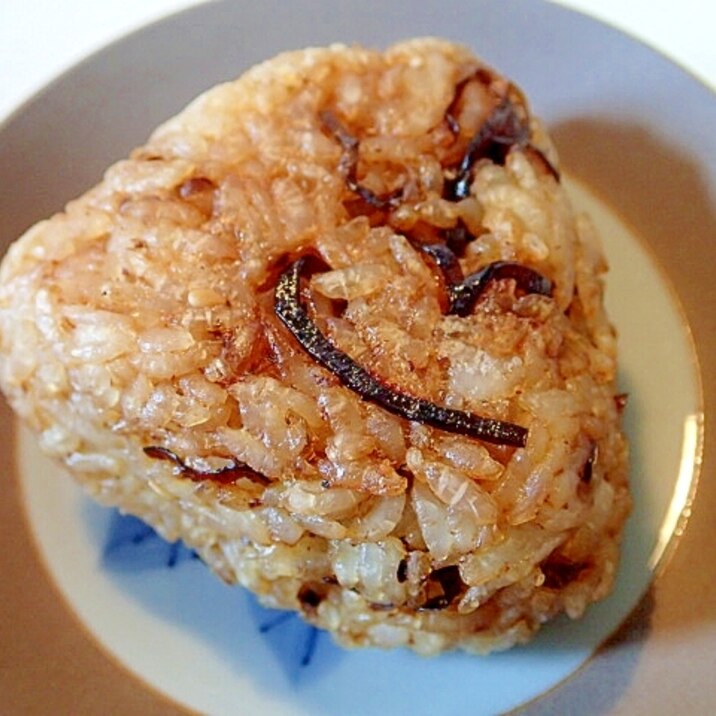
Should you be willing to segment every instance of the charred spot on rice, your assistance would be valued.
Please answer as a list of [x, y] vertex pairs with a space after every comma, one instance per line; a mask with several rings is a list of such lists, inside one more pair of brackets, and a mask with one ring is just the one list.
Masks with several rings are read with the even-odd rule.
[[310, 613], [314, 613], [325, 598], [325, 590], [320, 585], [304, 584], [299, 590], [297, 597], [304, 611]]
[[433, 610], [444, 609], [450, 606], [458, 596], [462, 594], [466, 591], [467, 587], [460, 577], [459, 568], [455, 565], [443, 567], [433, 571], [426, 580], [426, 599], [420, 608], [426, 610]]
[[519, 88], [466, 49], [443, 40], [423, 37], [381, 51], [338, 45], [282, 54], [205, 93], [106, 173], [100, 184], [21, 236], [0, 265], [0, 386], [15, 411], [37, 434], [39, 446], [98, 500], [141, 518], [169, 541], [181, 540], [226, 582], [251, 589], [266, 606], [293, 611], [346, 646], [404, 647], [429, 656], [456, 648], [480, 654], [522, 644], [560, 612], [575, 619], [612, 589], [624, 523], [630, 509], [626, 439], [620, 424], [627, 397], [617, 389], [616, 336], [604, 309], [605, 260], [589, 218], [574, 213], [552, 141]]
[[598, 456], [598, 448], [596, 443], [592, 443], [589, 452], [588, 456], [581, 470], [579, 475], [582, 482], [587, 484], [591, 481], [594, 469]]
[[554, 554], [542, 566], [542, 570], [545, 579], [544, 586], [549, 589], [559, 590], [579, 579], [580, 575], [590, 568], [589, 562], [575, 562], [559, 554]]

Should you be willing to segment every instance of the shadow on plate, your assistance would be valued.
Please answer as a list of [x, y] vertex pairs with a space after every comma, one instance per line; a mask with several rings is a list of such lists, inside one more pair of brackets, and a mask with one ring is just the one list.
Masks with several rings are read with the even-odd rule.
[[[703, 260], [704, 254], [697, 247], [709, 245], [716, 237], [716, 197], [711, 194], [716, 188], [710, 188], [704, 168], [704, 159], [690, 156], [678, 147], [668, 144], [643, 125], [628, 122], [618, 123], [602, 119], [576, 117], [549, 128], [565, 168], [593, 190], [650, 246], [676, 286], [698, 340], [702, 329], [697, 314], [703, 315], [705, 305], [716, 310], [716, 284], [713, 264]], [[704, 338], [712, 337], [716, 327], [716, 316], [712, 316], [708, 333]]]
[[[524, 712], [530, 716], [551, 716], [555, 714], [572, 714], [576, 702], [580, 704], [579, 716], [600, 716], [612, 712], [631, 683], [640, 660], [642, 647], [651, 630], [651, 618], [655, 607], [654, 590], [651, 588], [615, 634], [602, 645], [590, 660], [569, 679], [532, 702]], [[515, 713], [524, 713], [520, 710]]]

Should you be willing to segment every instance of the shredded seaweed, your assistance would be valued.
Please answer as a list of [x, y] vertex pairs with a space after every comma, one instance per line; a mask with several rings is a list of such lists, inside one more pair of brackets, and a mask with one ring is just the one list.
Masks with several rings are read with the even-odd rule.
[[445, 183], [445, 198], [452, 201], [458, 201], [469, 196], [473, 165], [478, 159], [487, 158], [497, 164], [504, 164], [507, 154], [512, 146], [526, 146], [529, 138], [529, 129], [519, 117], [511, 100], [506, 96], [492, 111], [470, 141], [457, 168], [457, 174], [454, 180]]
[[143, 449], [145, 454], [152, 458], [171, 461], [178, 467], [182, 475], [194, 481], [212, 480], [224, 484], [231, 484], [241, 478], [245, 478], [262, 485], [266, 485], [271, 482], [268, 478], [242, 462], [234, 461], [224, 467], [214, 470], [198, 470], [191, 467], [174, 452], [161, 446], [148, 446]]
[[451, 432], [476, 438], [492, 443], [517, 447], [524, 447], [528, 433], [524, 427], [508, 422], [482, 417], [475, 414], [440, 406], [430, 401], [407, 394], [387, 384], [371, 374], [329, 341], [309, 315], [301, 296], [301, 279], [320, 269], [327, 270], [327, 265], [321, 260], [314, 257], [304, 256], [292, 263], [281, 275], [275, 289], [274, 307], [276, 314], [308, 354], [339, 378], [342, 383], [362, 397], [399, 416]]
[[346, 186], [370, 206], [379, 210], [386, 210], [393, 209], [400, 205], [403, 195], [402, 188], [392, 192], [384, 197], [380, 197], [373, 191], [359, 183], [357, 175], [360, 141], [350, 134], [331, 111], [325, 110], [320, 112], [319, 117], [323, 125], [340, 144], [343, 151], [339, 166], [339, 170], [345, 177]]
[[460, 316], [466, 316], [473, 310], [474, 306], [491, 281], [509, 279], [514, 280], [518, 289], [526, 293], [540, 294], [546, 296], [552, 296], [553, 290], [552, 282], [537, 271], [516, 262], [497, 261], [489, 264], [471, 274], [459, 283], [448, 284], [448, 292], [450, 300], [450, 306], [449, 313]]
[[518, 289], [524, 292], [551, 296], [553, 292], [552, 282], [537, 271], [516, 262], [499, 261], [490, 263], [465, 278], [458, 260], [454, 253], [444, 244], [417, 245], [416, 246], [439, 270], [444, 283], [447, 296], [447, 314], [464, 317], [469, 314], [491, 281], [509, 279], [514, 280]]
[[[542, 152], [529, 142], [530, 133], [529, 126], [519, 116], [514, 103], [506, 93], [471, 139], [456, 169], [457, 175], [452, 181], [446, 182], [444, 198], [454, 201], [458, 201], [469, 196], [472, 168], [478, 159], [487, 158], [498, 164], [504, 164], [507, 156], [513, 147], [517, 146], [525, 152], [530, 160], [544, 173], [550, 174], [559, 182], [560, 174]], [[488, 88], [493, 78], [481, 67], [477, 72], [458, 83], [455, 87], [453, 98], [444, 115], [444, 122], [453, 136], [458, 138], [461, 128], [458, 118], [458, 110], [466, 87], [473, 81], [479, 81]]]
[[[308, 353], [340, 379], [342, 383], [361, 396], [404, 418], [501, 445], [524, 446], [528, 430], [518, 425], [436, 405], [430, 401], [407, 394], [374, 376], [333, 345], [311, 318], [301, 298], [301, 277], [329, 267], [315, 257], [303, 256], [283, 271], [275, 287], [274, 306], [276, 314]], [[514, 279], [518, 290], [552, 296], [552, 283], [536, 271], [517, 263], [500, 261], [490, 264], [465, 278], [457, 258], [474, 237], [461, 221], [456, 227], [440, 232], [444, 243], [415, 244], [438, 269], [445, 288], [446, 301], [443, 307], [446, 313], [461, 316], [469, 315], [491, 280]], [[468, 143], [464, 153], [455, 170], [455, 178], [444, 183], [443, 197], [451, 201], [460, 201], [468, 196], [473, 166], [482, 157], [502, 165], [512, 146], [529, 147], [529, 128], [509, 95], [495, 98], [496, 105]], [[357, 180], [360, 141], [347, 130], [331, 110], [319, 112], [320, 123], [343, 148], [338, 170], [345, 178], [346, 186], [369, 206], [379, 210], [391, 210], [399, 205], [403, 197], [402, 188], [382, 198]], [[457, 138], [461, 130], [458, 115], [465, 87], [475, 80], [489, 86], [492, 79], [485, 71], [479, 70], [456, 85], [454, 96], [444, 115], [444, 120], [450, 132]], [[541, 152], [532, 148], [529, 153], [548, 170], [554, 170]]]
[[582, 574], [592, 566], [589, 562], [583, 561], [575, 562], [568, 558], [558, 553], [553, 553], [542, 563], [540, 567], [545, 577], [544, 586], [549, 589], [562, 590], [570, 583], [580, 578]]
[[445, 244], [418, 245], [419, 250], [430, 258], [439, 269], [447, 287], [461, 284], [465, 279], [462, 269], [455, 253]]
[[453, 94], [453, 97], [444, 114], [444, 120], [445, 124], [451, 133], [455, 136], [459, 135], [461, 131], [461, 126], [458, 117], [460, 110], [460, 105], [463, 100], [463, 95], [467, 86], [473, 82], [478, 82], [485, 87], [489, 86], [495, 78], [487, 68], [483, 67], [479, 67], [471, 74], [456, 84]]

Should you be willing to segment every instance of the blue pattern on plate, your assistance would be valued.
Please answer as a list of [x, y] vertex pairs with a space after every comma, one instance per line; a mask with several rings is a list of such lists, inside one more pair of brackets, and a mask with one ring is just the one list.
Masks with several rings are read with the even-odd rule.
[[[153, 529], [136, 517], [114, 511], [111, 517], [101, 558], [102, 567], [112, 573], [138, 573], [152, 570], [173, 569], [185, 563], [199, 559], [198, 555], [179, 541], [172, 543], [167, 542]], [[299, 679], [299, 673], [314, 661], [319, 643], [319, 630], [305, 623], [294, 612], [266, 609], [253, 598], [250, 609], [258, 630], [284, 668], [291, 681]]]

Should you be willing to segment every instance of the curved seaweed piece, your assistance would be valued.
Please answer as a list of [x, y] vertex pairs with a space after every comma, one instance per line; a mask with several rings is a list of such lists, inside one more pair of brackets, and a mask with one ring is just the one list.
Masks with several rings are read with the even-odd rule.
[[509, 279], [515, 280], [517, 288], [527, 293], [534, 293], [552, 297], [553, 286], [551, 281], [536, 271], [517, 262], [499, 261], [490, 263], [468, 276], [464, 277], [459, 261], [449, 247], [443, 244], [417, 245], [417, 247], [422, 253], [428, 256], [440, 271], [445, 284], [448, 306], [446, 312], [449, 315], [467, 316], [491, 281]]
[[553, 289], [552, 282], [536, 271], [517, 262], [498, 261], [489, 264], [471, 274], [459, 283], [448, 283], [447, 287], [450, 304], [448, 313], [464, 317], [471, 312], [475, 304], [490, 282], [496, 280], [511, 279], [516, 282], [517, 288], [527, 293], [533, 293], [552, 297]]
[[514, 105], [506, 96], [493, 110], [477, 131], [470, 141], [457, 168], [457, 175], [452, 182], [446, 183], [445, 198], [452, 201], [458, 201], [468, 197], [473, 166], [478, 159], [487, 157], [497, 164], [504, 164], [505, 158], [510, 148], [515, 145], [526, 146], [529, 138], [529, 129], [518, 116]]
[[403, 190], [399, 189], [382, 198], [358, 182], [357, 177], [358, 157], [360, 141], [346, 130], [333, 113], [327, 109], [320, 112], [319, 117], [323, 125], [340, 144], [343, 151], [339, 165], [339, 171], [344, 174], [347, 187], [370, 206], [376, 209], [383, 210], [394, 209], [400, 204], [403, 194]]
[[224, 484], [230, 484], [241, 478], [245, 478], [262, 485], [267, 485], [271, 482], [266, 476], [258, 472], [243, 462], [233, 461], [227, 466], [214, 470], [197, 470], [189, 466], [175, 453], [167, 448], [159, 446], [148, 446], [143, 448], [144, 453], [151, 458], [171, 461], [178, 467], [182, 475], [194, 481], [201, 481], [209, 479]]
[[424, 399], [415, 397], [386, 384], [358, 364], [349, 356], [332, 344], [310, 317], [301, 296], [301, 278], [321, 269], [326, 270], [328, 266], [322, 261], [313, 257], [304, 256], [292, 263], [281, 275], [275, 288], [274, 305], [275, 313], [311, 357], [339, 378], [342, 383], [362, 397], [399, 416], [451, 432], [474, 437], [494, 444], [522, 447], [526, 444], [527, 429], [513, 423], [482, 417], [472, 413], [443, 407]]

